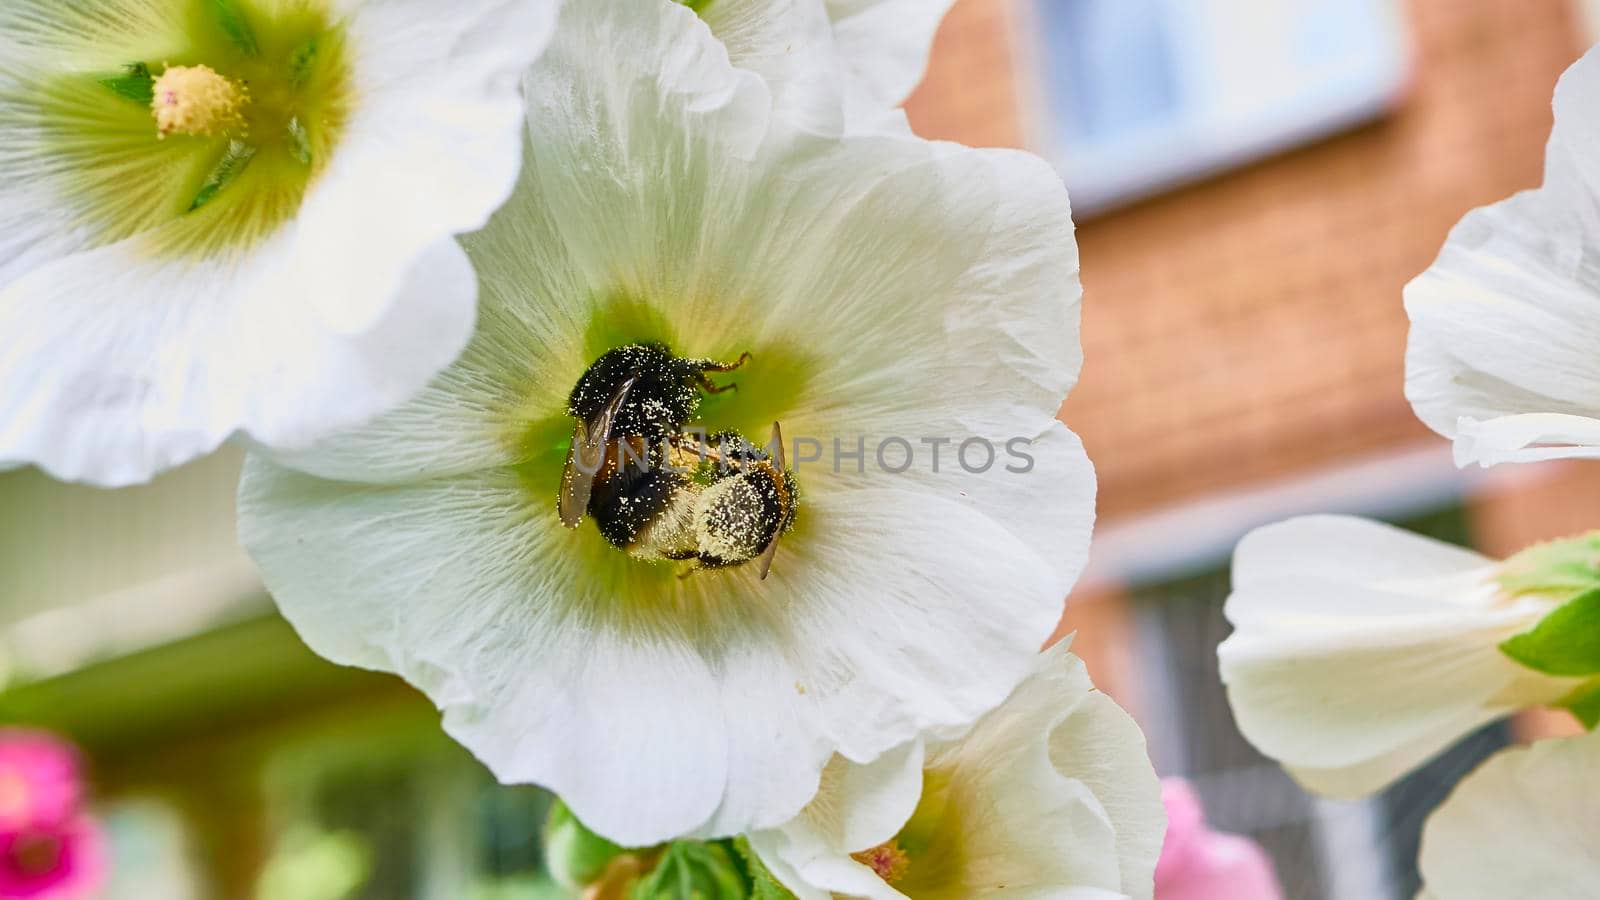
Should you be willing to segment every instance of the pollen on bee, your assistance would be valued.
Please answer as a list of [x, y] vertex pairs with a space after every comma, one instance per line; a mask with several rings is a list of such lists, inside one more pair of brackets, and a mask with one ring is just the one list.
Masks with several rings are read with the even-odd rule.
[[242, 125], [241, 109], [248, 98], [248, 91], [204, 64], [193, 66], [171, 66], [154, 82], [151, 109], [157, 125], [158, 137], [163, 139], [171, 134], [196, 135], [214, 135]]

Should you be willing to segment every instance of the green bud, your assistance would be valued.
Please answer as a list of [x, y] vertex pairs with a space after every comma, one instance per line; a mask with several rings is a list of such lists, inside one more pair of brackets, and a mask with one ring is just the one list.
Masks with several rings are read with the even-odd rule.
[[770, 871], [751, 847], [748, 838], [741, 836], [734, 841], [734, 846], [744, 863], [748, 877], [752, 885], [751, 900], [796, 900], [795, 895], [773, 876]]
[[1600, 587], [1600, 532], [1591, 532], [1580, 536], [1537, 544], [1517, 553], [1502, 564], [1497, 579], [1503, 590], [1515, 596], [1534, 594], [1565, 600]]
[[544, 826], [544, 840], [547, 868], [557, 882], [573, 890], [580, 890], [600, 880], [613, 860], [627, 853], [626, 849], [594, 833], [585, 827], [558, 798], [552, 805]]
[[669, 846], [653, 870], [637, 882], [629, 895], [630, 900], [747, 900], [749, 895], [739, 869], [725, 845], [682, 841]]

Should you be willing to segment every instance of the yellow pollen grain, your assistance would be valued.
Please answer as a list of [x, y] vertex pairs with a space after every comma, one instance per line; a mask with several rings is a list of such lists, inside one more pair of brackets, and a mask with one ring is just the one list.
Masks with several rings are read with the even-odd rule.
[[887, 842], [866, 850], [851, 854], [853, 859], [873, 870], [885, 883], [892, 885], [900, 881], [905, 875], [910, 865], [910, 858], [900, 847], [897, 840], [892, 839]]
[[242, 125], [241, 108], [248, 99], [247, 91], [205, 65], [168, 67], [153, 85], [152, 110], [160, 139], [172, 134], [193, 135], [213, 135]]

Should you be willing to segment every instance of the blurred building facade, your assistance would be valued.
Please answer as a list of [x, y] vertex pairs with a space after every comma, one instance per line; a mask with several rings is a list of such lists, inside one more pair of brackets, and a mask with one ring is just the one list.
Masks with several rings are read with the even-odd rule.
[[[1063, 625], [1100, 684], [1141, 718], [1162, 771], [1194, 777], [1221, 825], [1254, 834], [1269, 847], [1295, 900], [1369, 900], [1415, 893], [1410, 861], [1421, 818], [1476, 758], [1516, 734], [1491, 728], [1430, 769], [1368, 804], [1332, 804], [1306, 797], [1236, 734], [1214, 670], [1229, 549], [1250, 526], [1308, 511], [1346, 511], [1381, 516], [1497, 554], [1594, 525], [1600, 470], [1580, 464], [1477, 475], [1454, 470], [1446, 446], [1416, 422], [1403, 398], [1404, 283], [1431, 263], [1451, 225], [1469, 209], [1539, 183], [1554, 81], [1592, 40], [1584, 3], [1499, 0], [1374, 0], [1368, 6], [1373, 38], [1404, 63], [1398, 78], [1378, 64], [1363, 103], [1297, 94], [1292, 109], [1327, 127], [1296, 127], [1233, 153], [1214, 147], [1186, 173], [1163, 172], [1142, 197], [1102, 200], [1080, 220], [1086, 369], [1060, 415], [1082, 436], [1100, 472], [1100, 527], [1088, 576], [1069, 601]], [[31, 470], [0, 474], [0, 719], [48, 725], [78, 738], [91, 755], [118, 841], [119, 897], [199, 897], [313, 900], [518, 900], [542, 896], [537, 835], [543, 795], [495, 788], [467, 755], [440, 737], [429, 705], [392, 678], [336, 668], [311, 656], [280, 620], [231, 536], [238, 454], [230, 450], [139, 489], [110, 493], [56, 484]], [[1058, 119], [1072, 52], [1075, 25], [1149, 36], [1176, 59], [1204, 27], [1214, 48], [1236, 27], [1253, 48], [1275, 39], [1246, 0], [1186, 4], [1125, 0], [959, 0], [939, 36], [928, 78], [907, 107], [914, 128], [929, 137], [1045, 151], [1074, 179], [1071, 131]], [[1272, 25], [1315, 38], [1334, 2], [1286, 0]], [[1153, 85], [1153, 109], [1176, 109], [1187, 86]], [[1195, 149], [1169, 136], [1154, 160], [1164, 164]], [[1268, 133], [1289, 107], [1263, 94]], [[1516, 723], [1525, 732], [1566, 726], [1553, 717]]]

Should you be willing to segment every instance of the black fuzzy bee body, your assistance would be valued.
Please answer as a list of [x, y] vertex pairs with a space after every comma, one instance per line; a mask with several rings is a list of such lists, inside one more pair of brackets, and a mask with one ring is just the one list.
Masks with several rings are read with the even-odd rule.
[[678, 357], [662, 344], [634, 344], [607, 351], [586, 371], [569, 397], [569, 411], [578, 421], [561, 491], [561, 518], [575, 528], [585, 513], [593, 517], [602, 535], [615, 547], [644, 559], [695, 560], [698, 568], [725, 568], [760, 558], [764, 578], [778, 538], [793, 525], [798, 497], [797, 480], [783, 464], [782, 437], [775, 423], [771, 454], [734, 432], [719, 432], [703, 440], [683, 430], [698, 412], [703, 393], [732, 389], [713, 385], [707, 373], [732, 371], [749, 359], [747, 354], [729, 365], [712, 360]]

